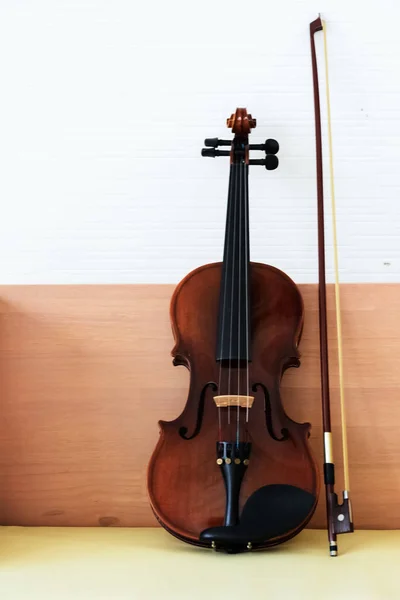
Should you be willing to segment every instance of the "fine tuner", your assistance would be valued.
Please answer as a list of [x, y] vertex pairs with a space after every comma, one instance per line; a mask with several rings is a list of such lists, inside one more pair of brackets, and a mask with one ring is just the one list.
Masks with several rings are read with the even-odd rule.
[[[279, 150], [279, 145], [277, 141], [273, 139], [268, 139], [262, 144], [250, 144], [242, 149], [236, 146], [235, 151], [236, 158], [242, 152], [244, 162], [250, 165], [255, 165], [264, 166], [268, 170], [273, 170], [278, 167], [279, 161], [276, 155]], [[213, 158], [221, 156], [232, 156], [233, 149], [232, 145], [232, 141], [215, 138], [207, 138], [204, 142], [205, 148], [202, 149], [201, 154], [204, 157], [209, 157]], [[249, 150], [255, 150], [264, 151], [266, 155], [264, 159], [249, 159]], [[227, 126], [233, 128], [238, 118], [238, 113], [227, 119]], [[251, 115], [247, 115], [248, 119], [246, 124], [249, 131], [256, 126], [256, 120], [251, 118]], [[216, 150], [220, 146], [229, 146], [232, 150]]]

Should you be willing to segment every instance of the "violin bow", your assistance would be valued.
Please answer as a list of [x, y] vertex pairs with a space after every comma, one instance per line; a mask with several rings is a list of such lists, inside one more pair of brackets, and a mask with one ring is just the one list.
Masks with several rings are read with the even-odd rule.
[[[320, 358], [324, 457], [324, 479], [326, 495], [327, 527], [330, 556], [336, 556], [338, 552], [337, 541], [337, 535], [343, 533], [349, 533], [354, 531], [351, 508], [347, 440], [344, 393], [342, 336], [338, 260], [334, 180], [331, 124], [326, 31], [325, 25], [320, 16], [310, 24], [310, 31], [314, 100], [316, 148], [317, 196], [318, 212], [318, 246], [319, 302]], [[339, 505], [338, 496], [335, 492], [335, 467], [333, 457], [333, 446], [332, 441], [328, 355], [327, 315], [324, 218], [324, 199], [321, 121], [319, 86], [317, 61], [314, 36], [316, 32], [323, 30], [324, 38], [325, 72], [330, 170], [330, 185], [332, 209], [335, 285], [336, 322], [338, 349], [339, 381], [344, 472], [344, 490], [342, 494], [343, 501]]]

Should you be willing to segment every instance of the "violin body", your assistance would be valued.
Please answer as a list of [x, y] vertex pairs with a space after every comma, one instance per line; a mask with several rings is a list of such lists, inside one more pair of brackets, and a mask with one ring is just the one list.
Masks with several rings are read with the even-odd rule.
[[[149, 465], [148, 486], [152, 508], [159, 522], [169, 531], [186, 542], [202, 546], [210, 546], [208, 542], [199, 540], [202, 531], [223, 524], [226, 504], [224, 485], [215, 457], [217, 409], [212, 397], [213, 389], [209, 386], [201, 401], [205, 384], [218, 381], [218, 366], [214, 358], [221, 270], [221, 263], [215, 263], [201, 267], [190, 273], [177, 287], [172, 299], [170, 313], [176, 344], [172, 352], [175, 365], [184, 365], [190, 370], [190, 389], [185, 408], [177, 419], [170, 422], [160, 421], [161, 435]], [[308, 441], [311, 424], [297, 424], [285, 413], [280, 396], [280, 383], [283, 372], [289, 367], [299, 367], [298, 345], [303, 326], [303, 302], [297, 287], [289, 277], [273, 267], [251, 262], [251, 280], [253, 348], [254, 359], [250, 368], [252, 386], [260, 382], [267, 388], [269, 399], [265, 397], [264, 391], [260, 386], [250, 411], [249, 426], [252, 444], [252, 454], [240, 492], [239, 511], [253, 493], [264, 486], [276, 484], [287, 484], [301, 488], [312, 496], [308, 512], [292, 529], [268, 540], [252, 544], [253, 548], [275, 545], [292, 537], [307, 524], [316, 507], [319, 485], [317, 469], [310, 451]], [[277, 441], [269, 434], [266, 416], [269, 410], [271, 417], [271, 425], [277, 437], [284, 437], [284, 441]]]
[[[170, 314], [175, 343], [172, 353], [175, 365], [183, 365], [190, 370], [189, 394], [183, 411], [173, 422], [160, 421], [160, 438], [150, 461], [148, 472], [148, 491], [152, 508], [159, 522], [173, 535], [188, 543], [232, 553], [264, 548], [284, 542], [301, 531], [309, 521], [316, 507], [319, 490], [318, 472], [309, 447], [310, 423], [296, 423], [285, 412], [280, 395], [280, 382], [285, 369], [300, 366], [298, 347], [303, 325], [303, 303], [298, 288], [286, 274], [272, 266], [251, 262], [249, 258], [248, 195], [249, 145], [247, 135], [256, 122], [244, 109], [238, 109], [227, 123], [235, 134], [230, 153], [231, 159], [224, 255], [223, 262], [202, 266], [188, 274], [177, 287], [171, 301]], [[265, 147], [275, 152], [279, 146], [274, 140], [267, 140]], [[226, 141], [212, 139], [209, 144], [229, 145]], [[278, 159], [262, 162], [270, 170]]]

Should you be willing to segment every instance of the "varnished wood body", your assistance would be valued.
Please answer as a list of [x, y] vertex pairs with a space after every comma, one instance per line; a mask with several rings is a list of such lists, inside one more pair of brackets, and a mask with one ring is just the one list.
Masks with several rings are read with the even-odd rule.
[[[218, 437], [218, 415], [211, 388], [206, 395], [200, 432], [191, 439], [184, 439], [180, 434], [181, 428], [185, 428], [190, 436], [197, 428], [201, 393], [207, 382], [218, 382], [219, 368], [215, 355], [221, 265], [217, 263], [202, 267], [192, 272], [177, 286], [171, 302], [171, 321], [176, 343], [172, 352], [176, 364], [184, 365], [190, 370], [190, 388], [185, 408], [178, 418], [171, 422], [160, 421], [161, 434], [148, 468], [148, 489], [153, 510], [161, 524], [172, 533], [188, 542], [200, 545], [199, 537], [201, 530], [223, 524], [225, 503], [224, 485], [216, 460], [215, 448]], [[259, 389], [255, 394], [254, 404], [249, 412], [248, 428], [252, 445], [252, 457], [242, 485], [240, 500], [241, 507], [254, 491], [268, 484], [287, 484], [299, 487], [313, 494], [316, 500], [310, 513], [300, 527], [282, 537], [271, 540], [262, 547], [279, 543], [298, 533], [307, 523], [315, 509], [319, 488], [317, 470], [308, 445], [310, 423], [298, 424], [285, 413], [280, 396], [280, 380], [286, 368], [299, 365], [298, 345], [303, 325], [303, 303], [297, 287], [285, 274], [272, 267], [251, 262], [250, 276], [252, 356], [250, 367], [250, 384], [262, 383], [269, 392], [273, 430], [279, 435], [283, 429], [288, 431], [288, 440], [275, 441], [267, 431], [264, 396]]]

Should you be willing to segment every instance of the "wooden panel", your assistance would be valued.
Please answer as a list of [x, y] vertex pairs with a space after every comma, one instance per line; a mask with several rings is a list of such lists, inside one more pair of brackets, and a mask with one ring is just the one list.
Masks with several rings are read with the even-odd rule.
[[[145, 482], [146, 465], [158, 436], [157, 420], [175, 418], [184, 406], [189, 378], [185, 368], [172, 368], [170, 353], [173, 344], [168, 317], [169, 301], [174, 285], [127, 285], [121, 286], [2, 286], [0, 292], [0, 523], [16, 525], [156, 525], [147, 501]], [[353, 504], [356, 526], [360, 528], [400, 528], [400, 405], [399, 396], [400, 370], [397, 359], [400, 352], [400, 285], [342, 285], [343, 322]], [[301, 348], [303, 356], [301, 369], [286, 373], [283, 383], [283, 394], [286, 410], [295, 420], [313, 422], [312, 445], [321, 464], [322, 456], [316, 285], [302, 285], [301, 289], [306, 307], [306, 322]], [[333, 299], [330, 293], [331, 366], [334, 438], [338, 466], [337, 479], [341, 480], [337, 374], [335, 355]], [[325, 509], [322, 496], [311, 526], [323, 527]]]

